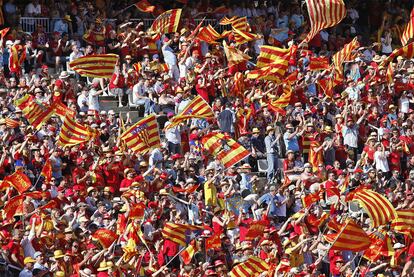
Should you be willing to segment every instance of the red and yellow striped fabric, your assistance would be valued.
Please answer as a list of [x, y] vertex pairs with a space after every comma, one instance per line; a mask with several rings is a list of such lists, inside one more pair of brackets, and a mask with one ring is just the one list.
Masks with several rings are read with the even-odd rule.
[[215, 41], [219, 39], [222, 37], [210, 24], [208, 26], [202, 27], [197, 35], [197, 38], [206, 42], [210, 44], [214, 44], [218, 42]]
[[337, 233], [324, 235], [325, 239], [330, 243], [333, 243], [331, 247], [332, 250], [350, 250], [356, 252], [363, 251], [369, 248], [371, 242], [369, 237], [361, 227], [353, 221], [349, 219], [342, 227], [340, 231]]
[[221, 161], [225, 168], [231, 167], [233, 165], [239, 162], [250, 155], [250, 152], [237, 142], [231, 138], [228, 134], [225, 134], [217, 132], [211, 132], [203, 137], [202, 142], [205, 150], [212, 154], [215, 158]]
[[152, 6], [147, 0], [142, 0], [134, 4], [137, 9], [142, 12], [147, 13], [152, 13], [154, 11], [155, 7], [156, 6]]
[[356, 201], [365, 209], [369, 216], [373, 227], [377, 227], [388, 224], [393, 220], [397, 218], [397, 213], [392, 205], [387, 198], [380, 194], [374, 191], [367, 189], [359, 189], [354, 191], [347, 196], [347, 201]]
[[165, 12], [160, 15], [156, 18], [151, 26], [148, 31], [149, 34], [166, 34], [176, 32], [177, 29], [179, 24], [181, 15], [182, 9], [173, 9]]
[[248, 32], [250, 31], [250, 27], [249, 25], [246, 17], [240, 17], [235, 19], [234, 19], [232, 23], [231, 24], [232, 28], [242, 31]]
[[333, 63], [336, 68], [340, 68], [342, 73], [342, 64], [346, 61], [352, 60], [354, 55], [353, 52], [354, 50], [358, 49], [360, 45], [357, 39], [357, 37], [355, 37], [352, 41], [345, 45], [343, 48], [333, 55], [332, 59]]
[[281, 83], [288, 67], [288, 60], [279, 59], [272, 64], [268, 66], [256, 69], [251, 71], [247, 74], [247, 78], [252, 79], [266, 80], [273, 81], [279, 83]]
[[40, 129], [44, 123], [48, 121], [53, 114], [53, 109], [49, 106], [47, 106], [37, 103], [33, 97], [27, 94], [19, 99], [15, 101], [15, 105], [21, 109], [24, 116], [35, 129]]
[[94, 234], [92, 235], [93, 239], [97, 240], [102, 246], [102, 247], [106, 249], [108, 248], [117, 240], [118, 236], [116, 233], [111, 230], [103, 228], [96, 230]]
[[204, 230], [204, 228], [200, 226], [191, 225], [187, 224], [178, 224], [170, 222], [167, 222], [164, 227], [162, 231], [162, 236], [166, 239], [173, 241], [180, 245], [185, 246], [187, 245], [186, 240], [186, 234], [189, 230], [190, 231]]
[[293, 49], [289, 48], [284, 49], [272, 46], [266, 45], [262, 45], [264, 46], [260, 46], [260, 51], [259, 55], [257, 59], [257, 67], [264, 67], [274, 63], [281, 59], [284, 60], [290, 60], [285, 58], [287, 56], [291, 57], [290, 56], [292, 50]]
[[198, 118], [209, 119], [214, 117], [214, 113], [212, 109], [209, 105], [201, 96], [197, 95], [184, 109], [181, 113], [173, 117], [170, 121], [171, 122], [168, 126], [164, 127], [167, 129], [172, 128], [178, 125], [184, 121], [191, 118]]
[[391, 228], [395, 230], [393, 231], [407, 235], [411, 237], [414, 233], [414, 209], [408, 209], [404, 210], [397, 210], [397, 218], [392, 221]]
[[15, 215], [21, 215], [23, 210], [23, 202], [26, 196], [24, 195], [17, 195], [6, 202], [3, 208], [3, 218], [4, 220], [8, 220], [12, 219]]
[[236, 72], [234, 75], [234, 81], [230, 91], [231, 91], [232, 95], [239, 97], [244, 98], [244, 94], [245, 86], [244, 77], [243, 73], [239, 72]]
[[380, 230], [381, 231], [376, 231], [373, 233], [369, 235], [371, 242], [369, 249], [365, 250], [364, 255], [363, 257], [368, 260], [372, 262], [378, 261], [378, 260], [384, 256], [387, 257], [393, 256], [395, 254], [395, 250], [394, 250], [392, 241], [388, 234], [384, 231]]
[[82, 76], [90, 77], [95, 78], [111, 78], [113, 74], [115, 66], [118, 60], [118, 55], [114, 54], [95, 54], [93, 55], [89, 55], [81, 57], [69, 63], [70, 68], [72, 69]]
[[251, 256], [244, 262], [237, 265], [231, 270], [230, 275], [232, 277], [244, 277], [257, 276], [261, 273], [270, 269], [270, 266], [263, 260], [257, 257], [253, 256]]
[[302, 196], [301, 201], [302, 199], [302, 204], [304, 208], [308, 208], [314, 203], [318, 202], [320, 199], [320, 195], [317, 191], [316, 193], [310, 194], [309, 194]]
[[14, 120], [10, 118], [5, 118], [5, 123], [8, 128], [16, 128], [20, 126], [21, 125], [20, 121]]
[[309, 70], [314, 71], [329, 69], [330, 65], [329, 64], [329, 58], [325, 57], [312, 57], [311, 56], [310, 61], [308, 68]]
[[410, 14], [410, 19], [406, 27], [401, 36], [401, 40], [402, 46], [405, 46], [414, 36], [414, 9], [413, 9]]
[[71, 146], [86, 142], [87, 142], [97, 134], [92, 133], [88, 127], [76, 122], [72, 116], [66, 116], [64, 120], [60, 131], [58, 140], [58, 144], [62, 146]]
[[254, 34], [250, 33], [246, 31], [240, 30], [233, 27], [232, 29], [233, 31], [233, 35], [237, 45], [240, 45], [251, 41], [256, 39], [258, 37]]
[[120, 138], [126, 143], [127, 147], [133, 150], [134, 152], [144, 154], [152, 149], [160, 146], [160, 140], [158, 123], [155, 115], [149, 115], [138, 122], [129, 128], [122, 134]]
[[289, 82], [285, 84], [284, 85], [283, 90], [283, 94], [278, 98], [269, 102], [269, 108], [272, 109], [276, 108], [277, 109], [282, 109], [289, 105], [292, 95], [292, 87], [290, 83]]
[[10, 48], [9, 67], [10, 71], [15, 73], [20, 71], [22, 65], [26, 58], [26, 47], [21, 45], [14, 45]]
[[226, 41], [224, 39], [223, 41], [223, 49], [227, 58], [228, 66], [232, 66], [246, 62], [252, 58], [238, 49], [227, 45]]
[[181, 254], [180, 254], [183, 260], [184, 264], [188, 264], [191, 262], [192, 258], [194, 255], [198, 250], [197, 244], [195, 240], [192, 240], [185, 250], [182, 251]]
[[380, 66], [386, 67], [385, 66], [390, 62], [394, 60], [393, 59], [399, 56], [405, 57], [406, 59], [410, 59], [414, 57], [414, 42], [412, 42], [400, 48], [394, 50], [388, 57], [388, 58], [383, 61]]
[[234, 16], [230, 18], [227, 18], [226, 16], [222, 18], [219, 23], [221, 25], [228, 25], [233, 23], [237, 18], [238, 17]]
[[307, 7], [310, 21], [311, 28], [304, 40], [304, 42], [308, 42], [320, 31], [326, 28], [334, 26], [340, 22], [346, 15], [346, 7], [343, 0], [306, 0]]
[[10, 28], [8, 27], [6, 28], [5, 28], [1, 30], [0, 31], [0, 38], [4, 38], [5, 35], [9, 32]]

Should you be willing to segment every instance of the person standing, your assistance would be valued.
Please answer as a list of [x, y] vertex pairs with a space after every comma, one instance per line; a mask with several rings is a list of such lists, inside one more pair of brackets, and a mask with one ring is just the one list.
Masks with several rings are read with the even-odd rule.
[[265, 141], [267, 160], [268, 164], [267, 173], [267, 178], [268, 182], [270, 182], [274, 179], [276, 174], [275, 173], [277, 169], [278, 165], [278, 152], [277, 143], [280, 137], [276, 138], [275, 135], [274, 128], [271, 126], [267, 126], [266, 129], [267, 136], [265, 137]]
[[236, 119], [235, 113], [231, 110], [231, 103], [227, 102], [225, 106], [225, 109], [219, 114], [218, 119], [218, 123], [220, 130], [229, 134], [234, 135], [235, 129], [234, 131], [234, 126]]

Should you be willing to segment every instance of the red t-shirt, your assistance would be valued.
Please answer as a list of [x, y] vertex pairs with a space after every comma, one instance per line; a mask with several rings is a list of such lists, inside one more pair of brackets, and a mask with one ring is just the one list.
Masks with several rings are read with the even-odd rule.
[[208, 88], [206, 87], [201, 87], [201, 85], [199, 84], [196, 85], [196, 90], [199, 95], [207, 102], [209, 102], [209, 95]]
[[120, 186], [120, 188], [127, 188], [131, 186], [134, 181], [134, 179], [126, 179], [126, 178], [122, 180]]
[[123, 88], [125, 84], [125, 80], [123, 75], [121, 74], [119, 74], [119, 76], [117, 84], [115, 86], [114, 82], [117, 77], [118, 74], [113, 74], [111, 79], [110, 81], [109, 88], [112, 89], [119, 88]]

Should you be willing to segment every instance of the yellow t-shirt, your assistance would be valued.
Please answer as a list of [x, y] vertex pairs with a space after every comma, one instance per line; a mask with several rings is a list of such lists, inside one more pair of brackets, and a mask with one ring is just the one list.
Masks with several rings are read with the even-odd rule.
[[213, 183], [211, 181], [207, 181], [206, 183], [205, 181], [204, 187], [205, 205], [208, 206], [217, 206], [217, 190]]

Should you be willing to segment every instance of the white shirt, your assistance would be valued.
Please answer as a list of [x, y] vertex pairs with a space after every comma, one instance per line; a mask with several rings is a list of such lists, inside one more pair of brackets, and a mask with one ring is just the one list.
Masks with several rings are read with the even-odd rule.
[[389, 172], [389, 167], [387, 157], [389, 156], [389, 152], [388, 151], [384, 152], [380, 151], [376, 151], [374, 154], [374, 163], [375, 161], [376, 170], [380, 170], [383, 172]]
[[36, 7], [33, 3], [29, 3], [26, 7], [25, 12], [27, 16], [29, 16], [40, 15], [41, 13], [41, 5], [39, 4], [36, 5]]
[[358, 146], [358, 128], [356, 125], [351, 128], [346, 127], [348, 126], [343, 126], [342, 130], [344, 141], [343, 139], [344, 144], [350, 147], [357, 148]]
[[[174, 144], [181, 144], [181, 136], [180, 129], [177, 125], [176, 127], [170, 128], [168, 128], [165, 132], [165, 136], [168, 142], [170, 142]], [[168, 121], [165, 123], [165, 127], [166, 127], [172, 123]]]
[[409, 109], [409, 99], [406, 97], [402, 96], [399, 100], [399, 109], [401, 113], [408, 113]]

